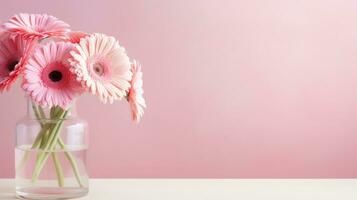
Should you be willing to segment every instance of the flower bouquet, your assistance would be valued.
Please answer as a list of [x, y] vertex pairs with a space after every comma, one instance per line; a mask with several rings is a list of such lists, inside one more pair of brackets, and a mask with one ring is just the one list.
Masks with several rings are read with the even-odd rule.
[[1, 24], [0, 33], [0, 92], [7, 91], [18, 78], [23, 77], [21, 86], [29, 100], [28, 105], [28, 116], [17, 124], [16, 129], [17, 133], [16, 162], [16, 190], [18, 196], [35, 199], [68, 198], [82, 196], [88, 192], [88, 183], [85, 165], [85, 151], [87, 147], [86, 123], [75, 116], [74, 100], [79, 96], [87, 92], [98, 97], [101, 102], [106, 103], [124, 99], [129, 102], [133, 121], [139, 122], [146, 107], [142, 88], [143, 83], [140, 64], [134, 60], [130, 60], [125, 50], [114, 37], [98, 33], [75, 32], [70, 30], [68, 24], [52, 16], [45, 14], [18, 14]]

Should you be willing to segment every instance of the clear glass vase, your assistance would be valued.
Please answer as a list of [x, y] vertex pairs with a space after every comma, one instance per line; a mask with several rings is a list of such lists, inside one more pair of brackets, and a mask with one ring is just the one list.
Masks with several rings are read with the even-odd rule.
[[16, 124], [16, 140], [15, 157], [16, 177], [15, 181], [16, 187], [16, 196], [27, 199], [66, 199], [84, 196], [88, 193], [88, 184], [89, 180], [87, 172], [86, 159], [86, 154], [88, 147], [87, 123], [76, 115], [76, 108], [74, 102], [69, 109], [63, 109], [57, 106], [50, 108], [44, 108], [36, 104], [29, 99], [27, 115]]

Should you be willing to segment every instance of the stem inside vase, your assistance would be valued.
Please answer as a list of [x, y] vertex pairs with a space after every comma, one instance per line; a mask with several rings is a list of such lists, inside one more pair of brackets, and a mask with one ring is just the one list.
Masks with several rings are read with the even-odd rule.
[[[57, 154], [58, 154], [57, 150], [59, 149], [63, 151], [67, 160], [69, 162], [79, 186], [82, 187], [84, 186], [82, 181], [76, 159], [71, 152], [66, 150], [66, 145], [62, 139], [60, 134], [63, 123], [66, 119], [66, 118], [70, 110], [65, 110], [58, 106], [52, 107], [50, 111], [49, 116], [46, 115], [42, 107], [37, 105], [33, 104], [32, 109], [35, 115], [36, 119], [40, 125], [41, 129], [37, 135], [30, 149], [35, 149], [39, 150], [36, 157], [35, 166], [33, 170], [32, 175], [31, 181], [34, 185], [39, 177], [41, 173], [43, 168], [46, 164], [48, 162], [48, 158], [52, 158], [53, 164], [55, 168], [59, 187], [63, 187], [65, 185], [63, 168]], [[17, 170], [21, 170], [26, 164], [28, 157], [28, 152], [25, 153], [20, 163], [17, 167]]]

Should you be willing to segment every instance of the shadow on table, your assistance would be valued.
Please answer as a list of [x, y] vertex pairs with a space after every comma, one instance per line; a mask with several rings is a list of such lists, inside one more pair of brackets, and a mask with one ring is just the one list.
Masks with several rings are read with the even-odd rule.
[[0, 199], [3, 200], [13, 200], [17, 199], [15, 195], [14, 190], [12, 186], [0, 186]]

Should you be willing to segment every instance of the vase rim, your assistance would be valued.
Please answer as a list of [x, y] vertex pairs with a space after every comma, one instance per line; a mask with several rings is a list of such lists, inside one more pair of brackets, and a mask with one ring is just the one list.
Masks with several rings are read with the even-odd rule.
[[45, 120], [61, 120], [66, 119], [77, 116], [76, 105], [76, 99], [72, 100], [71, 104], [65, 109], [59, 106], [51, 106], [53, 107], [46, 106], [42, 106], [40, 105], [27, 95], [26, 94], [27, 102], [27, 115], [29, 118]]

